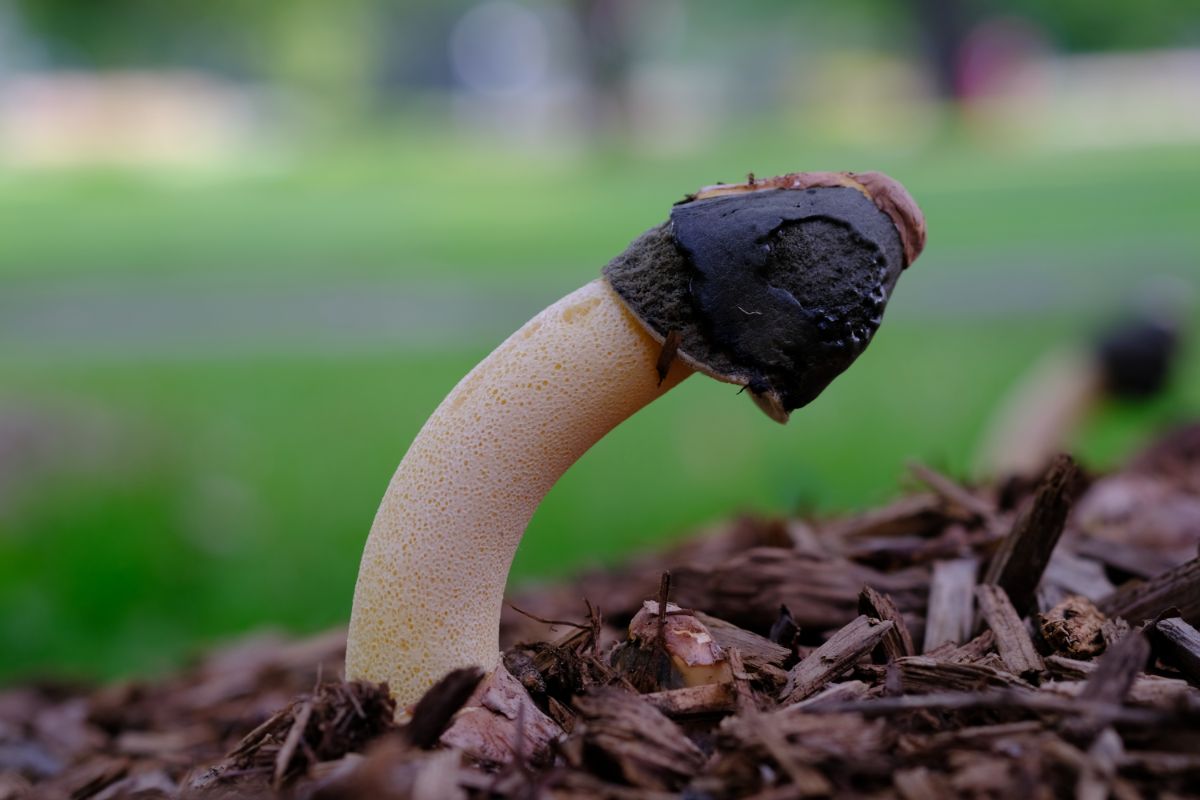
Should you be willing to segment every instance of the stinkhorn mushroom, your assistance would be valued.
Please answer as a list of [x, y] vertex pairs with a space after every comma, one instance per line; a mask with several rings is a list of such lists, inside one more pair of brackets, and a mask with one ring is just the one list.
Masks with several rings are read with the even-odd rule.
[[815, 172], [709, 187], [675, 205], [668, 221], [645, 232], [605, 268], [602, 276], [543, 310], [496, 349], [453, 389], [417, 435], [389, 484], [366, 543], [355, 592], [347, 645], [346, 678], [387, 682], [399, 704], [408, 705], [451, 669], [474, 665], [493, 671], [499, 660], [498, 628], [504, 589], [514, 552], [538, 503], [568, 467], [613, 427], [696, 371], [745, 387], [765, 413], [783, 423], [791, 410], [809, 403], [868, 346], [899, 276], [924, 248], [925, 224], [919, 208], [901, 184], [880, 173]]
[[975, 472], [982, 479], [1032, 478], [1043, 472], [1054, 456], [1072, 446], [1072, 440], [1107, 399], [1136, 402], [1151, 400], [1165, 391], [1176, 365], [1181, 337], [1181, 326], [1166, 309], [1161, 308], [1126, 319], [1103, 329], [1087, 347], [1071, 346], [1057, 348], [1042, 356], [1015, 384], [989, 422], [977, 454]]

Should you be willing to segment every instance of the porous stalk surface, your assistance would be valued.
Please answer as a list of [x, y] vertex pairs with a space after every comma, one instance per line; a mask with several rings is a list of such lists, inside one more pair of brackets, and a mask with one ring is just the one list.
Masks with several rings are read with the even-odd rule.
[[498, 630], [504, 589], [513, 556], [535, 508], [564, 471], [613, 427], [689, 375], [691, 370], [677, 361], [660, 385], [655, 366], [661, 349], [603, 279], [594, 281], [546, 308], [496, 349], [454, 388], [422, 428], [394, 475], [375, 518], [362, 558], [350, 623], [346, 665], [347, 680], [387, 681], [400, 707], [413, 702], [447, 671], [472, 664], [493, 669], [499, 654]]

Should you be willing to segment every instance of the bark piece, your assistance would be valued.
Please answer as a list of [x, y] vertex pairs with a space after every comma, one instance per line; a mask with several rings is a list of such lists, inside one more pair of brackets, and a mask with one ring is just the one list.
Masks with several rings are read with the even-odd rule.
[[1022, 621], [1017, 614], [1005, 592], [997, 586], [985, 584], [976, 587], [976, 597], [982, 614], [995, 636], [997, 650], [1007, 669], [1014, 674], [1023, 677], [1044, 671], [1044, 665]]
[[667, 716], [675, 718], [691, 716], [718, 715], [728, 714], [736, 709], [737, 699], [731, 683], [715, 683], [643, 694], [644, 699]]
[[706, 613], [697, 611], [695, 615], [706, 627], [719, 646], [725, 649], [737, 648], [746, 666], [756, 670], [764, 665], [782, 667], [791, 655], [791, 650], [760, 635]]
[[759, 716], [755, 718], [755, 735], [768, 756], [778, 764], [788, 776], [797, 797], [823, 797], [832, 793], [834, 787], [818, 770], [804, 762], [803, 753], [792, 746], [777, 714]]
[[972, 557], [950, 561], [935, 562], [930, 583], [923, 652], [928, 652], [946, 643], [959, 644], [969, 638], [973, 620], [973, 594], [979, 562]]
[[913, 475], [946, 501], [964, 512], [969, 516], [983, 522], [991, 522], [995, 512], [993, 506], [950, 478], [923, 464], [916, 462], [910, 462], [907, 467]]
[[1149, 580], [1125, 585], [1101, 601], [1098, 606], [1106, 615], [1123, 617], [1135, 624], [1158, 616], [1171, 607], [1177, 608], [1181, 617], [1192, 625], [1200, 624], [1200, 558], [1195, 558]]
[[901, 614], [890, 597], [868, 586], [863, 588], [859, 598], [859, 613], [881, 620], [891, 622], [894, 626], [882, 637], [881, 646], [888, 661], [916, 654], [911, 635]]
[[[978, 663], [985, 659], [995, 647], [995, 634], [989, 629], [957, 648], [949, 648], [945, 654], [938, 657], [946, 661], [956, 663]], [[928, 653], [927, 656], [933, 656], [933, 653]]]
[[1189, 678], [1195, 685], [1200, 685], [1200, 631], [1179, 618], [1168, 618], [1159, 621], [1155, 627], [1161, 641], [1166, 643], [1167, 656], [1173, 665]]
[[[1113, 707], [1122, 705], [1147, 661], [1151, 650], [1149, 641], [1141, 630], [1130, 634], [1107, 650], [1078, 693], [1078, 699], [1086, 704]], [[1114, 721], [1103, 710], [1085, 709], [1078, 716], [1067, 723], [1066, 730], [1076, 737], [1091, 739]]]
[[403, 734], [414, 747], [425, 749], [433, 747], [451, 722], [453, 717], [467, 702], [484, 678], [483, 670], [476, 668], [466, 668], [453, 671], [428, 690], [415, 705], [409, 722], [403, 729]]
[[828, 523], [822, 528], [831, 540], [845, 540], [863, 537], [890, 537], [912, 535], [926, 536], [937, 533], [948, 522], [941, 498], [932, 493], [908, 495], [882, 508], [871, 510], [840, 520]]
[[718, 733], [718, 762], [725, 761], [724, 767], [734, 767], [728, 760], [736, 759], [741, 762], [738, 767], [758, 773], [764, 757], [770, 757], [786, 769], [785, 763], [821, 767], [838, 764], [873, 765], [885, 777], [887, 772], [886, 754], [895, 747], [895, 734], [877, 720], [866, 720], [860, 714], [838, 713], [815, 713], [793, 706], [770, 713], [735, 717], [723, 721]]
[[699, 771], [705, 760], [704, 755], [673, 722], [641, 697], [616, 688], [597, 688], [575, 699], [575, 706], [585, 724], [581, 737], [580, 764], [597, 757], [613, 765], [626, 782], [636, 787], [669, 791], [678, 789]]
[[1066, 521], [1080, 477], [1079, 469], [1069, 456], [1059, 455], [1039, 485], [1031, 504], [1017, 518], [1011, 531], [989, 563], [982, 582], [999, 586], [1006, 591], [1018, 615], [1023, 617], [1035, 607], [1037, 588], [1065, 526]]
[[950, 690], [979, 691], [989, 687], [1010, 687], [1026, 685], [1015, 676], [995, 668], [977, 664], [957, 663], [930, 658], [926, 656], [914, 656], [893, 662], [898, 670], [903, 691], [907, 693], [932, 693]]
[[891, 622], [885, 622], [862, 615], [836, 633], [826, 642], [790, 670], [787, 683], [781, 695], [780, 702], [784, 705], [793, 704], [814, 694], [835, 678], [849, 669], [854, 663], [872, 650], [894, 626]]
[[680, 568], [675, 570], [677, 603], [692, 608], [707, 609], [723, 619], [753, 630], [767, 630], [777, 618], [781, 606], [787, 606], [800, 628], [819, 631], [839, 628], [855, 614], [860, 588], [868, 584], [890, 595], [902, 611], [920, 608], [923, 604], [929, 578], [925, 568], [910, 568], [887, 573], [835, 556], [821, 557], [776, 547], [748, 549], [706, 569]]
[[[1127, 694], [1128, 701], [1135, 704], [1156, 707], [1166, 710], [1188, 706], [1200, 710], [1200, 691], [1192, 687], [1184, 680], [1142, 673], [1135, 678]], [[1081, 696], [1087, 680], [1095, 673], [1098, 661], [1078, 661], [1055, 656], [1046, 658], [1047, 669], [1058, 680], [1042, 685], [1046, 689], [1076, 697]]]
[[1044, 662], [1050, 674], [1056, 678], [1064, 678], [1074, 680], [1087, 678], [1094, 670], [1097, 662], [1091, 661], [1084, 661], [1057, 655], [1050, 655], [1045, 658]]
[[1150, 644], [1143, 632], [1139, 631], [1127, 636], [1105, 653], [1088, 679], [1082, 697], [1087, 700], [1115, 703], [1121, 702], [1144, 667], [1150, 654]]
[[562, 736], [562, 731], [555, 722], [539, 709], [520, 682], [500, 664], [477, 687], [465, 707], [456, 714], [452, 723], [440, 737], [440, 744], [457, 748], [481, 761], [492, 764], [523, 763], [527, 761], [542, 762], [549, 757], [551, 744]]
[[56, 783], [73, 800], [81, 800], [92, 797], [123, 778], [128, 774], [131, 762], [128, 758], [102, 757], [88, 760], [81, 768], [65, 773]]
[[733, 688], [735, 700], [735, 707], [738, 713], [745, 714], [756, 712], [759, 707], [750, 683], [750, 676], [747, 672], [741, 652], [737, 647], [730, 647], [727, 652], [733, 680]]
[[831, 706], [846, 702], [863, 699], [869, 695], [872, 689], [871, 685], [859, 680], [851, 680], [828, 685], [825, 689], [807, 699], [788, 707], [798, 710]]

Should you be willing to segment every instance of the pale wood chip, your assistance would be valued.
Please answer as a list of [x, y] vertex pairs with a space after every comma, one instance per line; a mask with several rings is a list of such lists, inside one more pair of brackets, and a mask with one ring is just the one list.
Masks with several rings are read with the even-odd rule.
[[927, 653], [946, 643], [957, 645], [969, 638], [973, 622], [973, 591], [978, 570], [978, 560], [972, 557], [953, 560], [935, 562], [929, 589], [929, 596], [926, 618], [923, 652]]

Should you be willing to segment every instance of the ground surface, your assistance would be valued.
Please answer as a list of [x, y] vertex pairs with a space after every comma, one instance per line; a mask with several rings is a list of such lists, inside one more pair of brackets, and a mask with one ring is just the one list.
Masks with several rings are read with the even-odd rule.
[[[1062, 456], [1039, 479], [970, 491], [927, 468], [913, 467], [913, 480], [923, 488], [888, 506], [840, 519], [742, 519], [633, 565], [518, 594], [504, 616], [505, 671], [484, 680], [470, 671], [453, 674], [426, 695], [403, 724], [392, 723], [393, 705], [380, 687], [338, 681], [344, 638], [338, 631], [300, 642], [260, 636], [209, 654], [191, 668], [158, 681], [87, 687], [34, 683], [0, 692], [0, 798], [237, 797], [279, 793], [299, 797], [852, 797], [1200, 797], [1200, 557], [1200, 426], [1175, 431], [1112, 476], [1088, 476]], [[714, 664], [703, 680], [683, 666], [683, 643], [701, 637]]]

